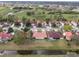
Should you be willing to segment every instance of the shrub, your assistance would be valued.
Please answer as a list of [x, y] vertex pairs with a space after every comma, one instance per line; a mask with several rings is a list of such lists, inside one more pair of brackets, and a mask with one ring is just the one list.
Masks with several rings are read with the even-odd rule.
[[36, 14], [33, 12], [29, 12], [29, 10], [26, 14], [29, 16]]

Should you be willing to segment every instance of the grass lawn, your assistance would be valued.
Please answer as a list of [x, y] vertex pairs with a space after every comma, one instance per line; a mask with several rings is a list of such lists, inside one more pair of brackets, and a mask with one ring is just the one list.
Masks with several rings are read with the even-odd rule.
[[[76, 20], [79, 19], [79, 14], [63, 14], [64, 18], [68, 20], [74, 20], [72, 19]], [[75, 17], [76, 15], [78, 17]], [[74, 17], [72, 17], [73, 15]]]
[[[0, 44], [0, 50], [36, 50], [43, 49], [56, 50], [69, 50], [74, 48], [72, 46], [71, 48], [67, 46], [67, 42], [64, 40], [60, 40], [52, 41], [42, 40], [38, 40], [36, 41], [31, 42], [33, 43], [21, 45], [17, 45], [12, 42], [10, 42], [6, 44]], [[75, 47], [75, 49], [76, 49], [76, 48]]]
[[[35, 19], [39, 18], [40, 19], [44, 19], [49, 18], [54, 19], [54, 14], [49, 14], [51, 15], [45, 14], [46, 15], [40, 14], [40, 17], [39, 14], [31, 16], [27, 16], [25, 11], [21, 13], [17, 13], [16, 16], [17, 16], [21, 19], [23, 18], [21, 17], [26, 17], [28, 19]], [[77, 20], [79, 19], [79, 14], [63, 14], [63, 17], [68, 20], [74, 20], [72, 19]], [[73, 16], [74, 16], [74, 17], [73, 18]], [[78, 17], [75, 17], [76, 16]]]
[[12, 10], [8, 9], [10, 8], [4, 7], [0, 7], [0, 13], [1, 15], [5, 15]]

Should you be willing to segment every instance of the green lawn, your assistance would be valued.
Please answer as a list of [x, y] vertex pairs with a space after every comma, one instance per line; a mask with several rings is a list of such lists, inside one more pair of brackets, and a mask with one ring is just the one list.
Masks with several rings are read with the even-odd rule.
[[64, 40], [57, 40], [53, 41], [43, 40], [35, 40], [37, 41], [32, 40], [34, 41], [29, 44], [19, 45], [17, 45], [12, 42], [10, 42], [6, 44], [0, 44], [0, 50], [37, 50], [41, 49], [54, 50], [74, 50], [79, 49], [79, 47], [78, 46], [74, 48], [73, 46], [71, 47], [67, 46], [67, 42]]
[[[32, 18], [37, 19], [43, 19], [43, 20], [47, 18], [51, 18], [53, 21], [54, 17], [54, 14], [49, 14], [51, 15], [45, 14], [46, 15], [40, 14], [38, 14], [30, 16], [26, 15], [26, 12], [21, 12], [23, 13], [17, 13], [16, 16], [17, 16], [21, 19], [23, 18], [21, 17], [26, 17], [28, 19], [34, 19]], [[79, 14], [62, 14], [65, 19], [70, 20], [74, 20], [72, 19], [77, 20], [79, 19]], [[74, 17], [73, 18], [73, 16], [74, 16]], [[76, 16], [78, 17], [75, 17]]]
[[[64, 18], [66, 18], [68, 20], [72, 20], [75, 19], [73, 20], [79, 19], [79, 14], [63, 14]], [[75, 17], [76, 15], [78, 17]], [[73, 15], [74, 17], [72, 17]]]
[[10, 8], [5, 7], [1, 8], [3, 7], [0, 7], [0, 13], [1, 15], [5, 15], [12, 10], [8, 9]]

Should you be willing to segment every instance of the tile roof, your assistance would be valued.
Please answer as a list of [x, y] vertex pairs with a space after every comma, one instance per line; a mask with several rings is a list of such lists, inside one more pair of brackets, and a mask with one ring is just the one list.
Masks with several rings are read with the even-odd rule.
[[3, 39], [11, 39], [13, 36], [12, 35], [8, 33], [0, 32], [0, 38]]

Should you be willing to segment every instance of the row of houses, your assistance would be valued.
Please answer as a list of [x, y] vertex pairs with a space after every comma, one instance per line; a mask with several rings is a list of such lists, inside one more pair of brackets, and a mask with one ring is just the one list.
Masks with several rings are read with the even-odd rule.
[[[25, 23], [24, 23], [20, 21], [21, 22], [15, 22], [11, 23], [5, 22], [1, 23], [3, 22], [0, 22], [0, 27], [2, 30], [0, 33], [0, 41], [3, 42], [8, 42], [8, 40], [11, 40], [14, 36], [16, 31], [22, 31], [26, 32], [30, 31], [29, 34], [30, 32], [31, 36], [30, 38], [35, 39], [49, 39], [53, 40], [60, 39], [64, 39], [64, 36], [66, 40], [72, 40], [72, 38], [75, 32], [77, 36], [78, 34], [79, 36], [79, 30], [78, 26], [79, 26], [77, 22], [73, 21], [69, 22], [69, 21], [62, 22], [64, 21], [56, 21], [52, 23], [51, 22], [51, 21], [46, 23], [45, 21], [43, 22], [44, 21], [40, 22], [41, 21], [34, 22], [32, 23], [28, 21]], [[65, 30], [64, 27], [66, 24], [68, 26], [69, 24], [72, 28], [69, 27], [70, 30]]]

